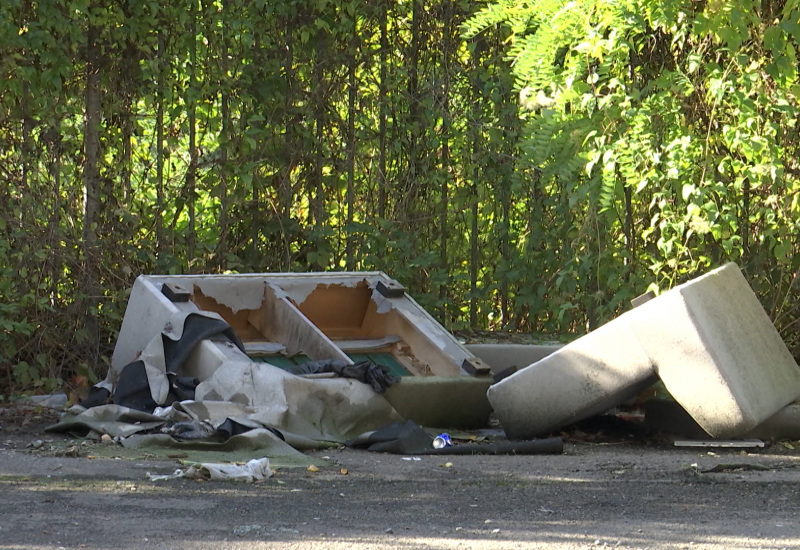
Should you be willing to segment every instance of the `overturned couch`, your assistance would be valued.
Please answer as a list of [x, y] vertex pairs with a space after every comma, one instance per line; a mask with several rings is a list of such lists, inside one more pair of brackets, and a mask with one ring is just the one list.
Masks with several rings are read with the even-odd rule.
[[539, 436], [586, 418], [599, 414], [636, 396], [645, 388], [660, 379], [673, 398], [696, 422], [708, 436], [715, 438], [743, 437], [800, 397], [800, 370], [736, 263], [729, 263], [645, 302], [585, 336], [503, 379], [489, 388], [488, 398], [508, 436], [521, 439]]

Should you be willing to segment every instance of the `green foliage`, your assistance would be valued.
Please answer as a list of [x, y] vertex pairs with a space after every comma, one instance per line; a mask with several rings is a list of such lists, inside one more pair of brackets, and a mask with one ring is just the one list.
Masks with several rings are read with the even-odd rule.
[[[377, 269], [397, 278], [448, 327], [563, 334], [588, 330], [627, 308], [629, 300], [655, 283], [663, 289], [731, 259], [741, 264], [788, 341], [797, 341], [798, 204], [797, 55], [800, 16], [797, 3], [565, 0], [407, 3], [302, 0], [146, 3], [57, 0], [0, 4], [0, 369], [8, 391], [44, 391], [75, 376], [102, 377], [124, 311], [126, 294], [137, 274]], [[93, 164], [85, 141], [89, 114], [98, 118], [98, 157]], [[100, 106], [88, 104], [87, 84], [99, 76]], [[90, 52], [100, 52], [97, 67], [89, 65]]]
[[503, 1], [484, 6], [464, 27], [467, 36], [477, 36], [498, 25], [511, 31], [507, 54], [513, 65], [522, 106], [528, 110], [526, 158], [535, 172], [534, 184], [542, 213], [563, 221], [559, 234], [536, 234], [543, 249], [572, 245], [573, 253], [564, 255], [554, 291], [562, 287], [574, 298], [563, 296], [546, 306], [546, 292], [527, 292], [523, 300], [535, 309], [554, 311], [558, 299], [575, 306], [560, 311], [585, 311], [589, 321], [605, 318], [624, 305], [633, 290], [642, 291], [650, 270], [660, 288], [666, 288], [729, 260], [740, 263], [789, 342], [798, 343], [796, 297], [798, 203], [795, 199], [799, 173], [796, 166], [798, 97], [797, 60], [799, 10], [796, 3], [712, 2], [700, 5], [686, 1], [611, 2], [546, 0], [534, 3]]

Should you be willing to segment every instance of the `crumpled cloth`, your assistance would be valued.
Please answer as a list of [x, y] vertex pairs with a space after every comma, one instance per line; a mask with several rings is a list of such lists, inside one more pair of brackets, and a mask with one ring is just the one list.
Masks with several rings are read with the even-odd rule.
[[[105, 380], [94, 387], [97, 400], [83, 405], [82, 411], [118, 407], [128, 413], [132, 410], [150, 413], [167, 406], [193, 402], [196, 413], [185, 418], [170, 418], [174, 423], [194, 419], [195, 424], [179, 425], [172, 430], [173, 435], [183, 440], [200, 440], [212, 428], [219, 429], [226, 417], [237, 419], [240, 423], [224, 428], [230, 435], [254, 428], [262, 427], [320, 442], [344, 442], [364, 432], [403, 418], [373, 387], [387, 387], [394, 379], [384, 367], [366, 364], [361, 367], [332, 363], [330, 367], [351, 376], [317, 379], [294, 375], [268, 363], [254, 362], [241, 351], [241, 345], [227, 323], [216, 313], [178, 311], [163, 327], [149, 327], [154, 334], [132, 363], [110, 370]], [[208, 338], [228, 351], [219, 365], [205, 365], [201, 368], [188, 360], [196, 346]], [[110, 425], [111, 419], [107, 417], [101, 433], [121, 432], [126, 433], [144, 431], [135, 426], [123, 428]], [[70, 430], [83, 419], [94, 425], [98, 413], [80, 414], [76, 410]], [[220, 417], [217, 408], [245, 407], [248, 411], [235, 411]], [[226, 439], [215, 431], [211, 439]], [[252, 423], [241, 423], [244, 416]], [[209, 421], [210, 426], [201, 423]]]
[[180, 371], [195, 348], [202, 341], [213, 337], [225, 339], [244, 352], [243, 344], [231, 327], [217, 313], [202, 311], [182, 312], [176, 314], [162, 331], [151, 340], [139, 357], [118, 370], [111, 369], [106, 379], [92, 387], [88, 397], [79, 404], [84, 407], [90, 408], [110, 403], [150, 413], [158, 406], [165, 406], [177, 401], [194, 400], [195, 388], [201, 381], [191, 376], [180, 376]]
[[341, 377], [354, 379], [371, 386], [375, 392], [382, 393], [389, 387], [398, 382], [400, 378], [391, 374], [388, 367], [376, 363], [370, 360], [366, 360], [351, 364], [339, 359], [309, 361], [292, 367], [289, 372], [296, 375], [303, 375], [325, 373], [333, 373]]

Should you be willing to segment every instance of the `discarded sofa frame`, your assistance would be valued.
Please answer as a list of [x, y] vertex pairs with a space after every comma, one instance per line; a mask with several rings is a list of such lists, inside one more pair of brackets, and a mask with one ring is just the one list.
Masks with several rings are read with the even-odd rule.
[[743, 437], [800, 397], [800, 370], [780, 336], [736, 264], [729, 263], [721, 267], [648, 300], [594, 331], [494, 384], [488, 391], [489, 400], [508, 436], [522, 439], [540, 436], [567, 425], [604, 412], [634, 397], [659, 378], [673, 397], [709, 436], [716, 438]]
[[218, 315], [232, 327], [244, 346], [244, 352], [224, 341], [208, 340], [200, 343], [187, 360], [186, 370], [201, 380], [210, 377], [221, 362], [233, 360], [264, 362], [280, 367], [309, 360], [339, 360], [349, 364], [367, 358], [388, 366], [402, 379], [383, 395], [401, 416], [427, 426], [470, 428], [486, 426], [491, 409], [485, 394], [491, 382], [489, 366], [463, 346], [408, 295], [400, 284], [381, 272], [337, 272], [333, 273], [201, 275], [140, 275], [133, 286], [112, 360], [112, 369], [120, 369], [134, 359], [154, 336], [166, 327], [173, 316], [182, 312], [211, 312]]

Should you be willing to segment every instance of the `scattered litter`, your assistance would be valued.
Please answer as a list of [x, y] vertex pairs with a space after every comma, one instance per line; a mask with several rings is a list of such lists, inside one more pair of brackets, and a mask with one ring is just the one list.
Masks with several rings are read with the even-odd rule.
[[207, 421], [195, 420], [194, 419], [175, 423], [167, 427], [161, 429], [161, 433], [166, 433], [178, 439], [182, 439], [186, 440], [193, 439], [206, 439], [211, 437], [216, 431], [215, 427]]
[[264, 526], [257, 524], [252, 525], [246, 525], [235, 527], [233, 530], [233, 534], [240, 537], [250, 533], [260, 533], [264, 530]]
[[698, 475], [701, 473], [700, 471], [697, 463], [693, 463], [689, 464], [686, 464], [682, 465], [680, 469], [681, 471], [689, 473]]
[[755, 463], [728, 463], [726, 464], [719, 464], [709, 469], [702, 470], [702, 473], [719, 473], [733, 471], [770, 471], [774, 468], [761, 464]]
[[259, 459], [254, 459], [243, 465], [218, 463], [206, 463], [194, 464], [185, 469], [177, 469], [173, 474], [161, 475], [146, 474], [151, 481], [159, 481], [182, 478], [217, 481], [234, 481], [250, 483], [270, 478], [274, 473], [270, 467], [268, 457]]
[[307, 471], [315, 473], [319, 471], [319, 468], [313, 464], [308, 466]]
[[709, 447], [732, 448], [762, 448], [766, 445], [762, 440], [752, 439], [748, 439], [744, 440], [676, 440], [673, 444], [677, 447]]
[[453, 443], [451, 437], [448, 433], [441, 433], [433, 439], [432, 445], [436, 449], [440, 449], [445, 447], [449, 447], [453, 446]]
[[43, 407], [56, 410], [63, 410], [68, 403], [69, 397], [66, 393], [59, 393], [55, 394], [43, 395], [23, 396], [17, 399], [17, 403], [25, 405], [34, 405], [39, 407]]

